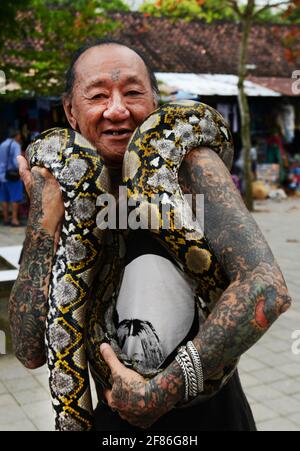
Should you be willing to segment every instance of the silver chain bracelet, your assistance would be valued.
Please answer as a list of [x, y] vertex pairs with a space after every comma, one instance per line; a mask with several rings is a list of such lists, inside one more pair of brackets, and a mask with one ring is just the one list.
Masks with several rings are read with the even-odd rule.
[[183, 361], [187, 371], [188, 379], [188, 385], [189, 397], [193, 398], [197, 396], [198, 391], [197, 376], [191, 359], [185, 347], [181, 347], [178, 353]]
[[186, 347], [180, 347], [177, 355], [175, 359], [179, 365], [181, 369], [184, 376], [185, 388], [185, 401], [187, 402], [190, 398], [194, 398], [202, 392], [204, 388], [204, 381], [203, 370], [200, 357], [198, 352], [192, 341], [189, 341]]
[[187, 369], [186, 369], [184, 361], [181, 358], [179, 354], [174, 358], [180, 367], [184, 376], [185, 390], [185, 396], [184, 400], [187, 402], [189, 399], [189, 383]]
[[187, 350], [192, 360], [195, 370], [197, 378], [198, 388], [198, 394], [202, 393], [204, 389], [204, 380], [203, 369], [200, 357], [198, 352], [193, 342], [189, 341], [187, 344]]

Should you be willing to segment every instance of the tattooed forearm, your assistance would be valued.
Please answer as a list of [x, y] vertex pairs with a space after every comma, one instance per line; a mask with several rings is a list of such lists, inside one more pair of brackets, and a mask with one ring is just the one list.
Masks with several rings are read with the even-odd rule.
[[183, 163], [180, 175], [180, 183], [184, 192], [205, 195], [205, 236], [231, 283], [222, 295], [207, 321], [202, 326], [194, 342], [200, 353], [206, 378], [211, 376], [231, 361], [239, 356], [254, 344], [267, 330], [278, 317], [289, 308], [291, 302], [283, 277], [270, 249], [252, 217], [245, 207], [239, 193], [236, 189], [227, 170], [217, 155], [209, 149], [203, 149], [190, 153]]
[[149, 383], [149, 391], [150, 397], [149, 402], [151, 403], [160, 405], [162, 409], [165, 409], [165, 413], [169, 411], [177, 404], [183, 400], [185, 388], [184, 387], [184, 382], [181, 368], [175, 360], [174, 362], [167, 367], [163, 372], [159, 374], [153, 379]]
[[30, 213], [19, 274], [12, 290], [9, 302], [9, 311], [11, 331], [16, 354], [19, 360], [28, 368], [34, 368], [40, 366], [46, 362], [44, 341], [45, 323], [47, 311], [47, 300], [54, 249], [54, 238], [48, 234], [41, 225], [43, 217], [42, 200], [42, 194], [45, 182], [44, 178], [38, 174], [34, 174], [35, 186], [32, 193]]
[[289, 308], [290, 299], [284, 287], [280, 271], [265, 264], [261, 264], [243, 282], [239, 281], [231, 283], [228, 289], [224, 292], [207, 321], [203, 324], [194, 342], [200, 353], [206, 379], [235, 359], [239, 357], [259, 340], [277, 318]]

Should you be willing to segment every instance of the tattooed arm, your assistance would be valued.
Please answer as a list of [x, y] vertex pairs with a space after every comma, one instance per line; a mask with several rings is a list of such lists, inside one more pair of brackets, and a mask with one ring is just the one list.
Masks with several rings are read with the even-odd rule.
[[221, 369], [232, 360], [240, 356], [259, 340], [277, 318], [289, 308], [291, 302], [283, 276], [266, 241], [253, 218], [246, 208], [232, 181], [230, 174], [218, 155], [209, 148], [191, 152], [184, 161], [180, 175], [180, 182], [184, 192], [204, 194], [205, 207], [205, 235], [213, 252], [216, 256], [228, 277], [230, 284], [221, 297], [207, 321], [203, 324], [194, 342], [200, 354], [204, 370], [205, 380]]
[[[252, 217], [246, 209], [239, 193], [236, 189], [228, 171], [219, 157], [211, 149], [198, 149], [190, 153], [183, 163], [180, 173], [180, 183], [184, 192], [194, 194], [205, 194], [205, 235], [212, 250], [218, 259], [227, 275], [230, 283], [207, 320], [201, 327], [194, 342], [200, 354], [206, 380], [256, 343], [280, 315], [287, 310], [291, 302], [283, 277], [270, 249]], [[120, 416], [134, 425], [147, 428], [184, 398], [184, 381], [180, 367], [175, 361], [165, 370], [147, 383], [143, 378], [130, 370], [122, 368], [120, 363], [115, 361], [112, 350], [106, 344], [102, 354], [111, 368], [114, 381], [112, 390], [106, 393], [109, 405], [119, 411]]]
[[[47, 300], [55, 243], [55, 235], [64, 212], [60, 189], [56, 181], [47, 170], [34, 168], [30, 182], [30, 193], [31, 203], [22, 259], [18, 277], [12, 290], [9, 302], [9, 314], [11, 330], [16, 356], [26, 367], [33, 369], [43, 365], [46, 361], [44, 340], [45, 322], [47, 311]], [[25, 171], [28, 185], [29, 174]]]

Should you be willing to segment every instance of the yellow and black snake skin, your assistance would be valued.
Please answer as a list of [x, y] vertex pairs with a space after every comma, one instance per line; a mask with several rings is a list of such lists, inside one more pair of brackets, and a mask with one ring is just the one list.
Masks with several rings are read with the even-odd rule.
[[[126, 251], [126, 231], [112, 230], [99, 230], [96, 219], [102, 207], [97, 201], [99, 195], [110, 192], [110, 183], [108, 171], [96, 150], [78, 133], [68, 129], [52, 129], [39, 136], [27, 149], [27, 158], [31, 167], [36, 165], [49, 169], [61, 186], [65, 208], [65, 216], [59, 245], [53, 267], [49, 295], [49, 311], [47, 319], [46, 334], [50, 386], [57, 430], [91, 430], [93, 419], [87, 361], [96, 380], [104, 387], [111, 386], [110, 372], [100, 353], [100, 343], [109, 342], [123, 363], [149, 379], [157, 374], [149, 371], [124, 355], [119, 347], [113, 319]], [[233, 156], [233, 147], [230, 131], [222, 116], [209, 106], [193, 101], [183, 101], [165, 105], [152, 113], [134, 133], [126, 152], [123, 164], [123, 182], [127, 189], [127, 197], [136, 203], [136, 208], [144, 228], [152, 217], [150, 232], [162, 243], [189, 278], [195, 294], [195, 301], [198, 308], [200, 323], [206, 319], [223, 292], [230, 283], [209, 247], [202, 225], [187, 218], [188, 207], [178, 182], [179, 168], [185, 156], [190, 150], [203, 146], [212, 148], [230, 169]], [[200, 401], [215, 394], [230, 378], [236, 367], [236, 360], [212, 379], [206, 381], [204, 391], [199, 397]], [[179, 227], [176, 221], [178, 217], [184, 218]]]

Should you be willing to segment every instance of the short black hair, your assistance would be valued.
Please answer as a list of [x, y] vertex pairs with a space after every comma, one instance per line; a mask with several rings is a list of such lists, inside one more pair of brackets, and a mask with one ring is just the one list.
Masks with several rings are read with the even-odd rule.
[[18, 129], [14, 128], [10, 128], [9, 131], [9, 138], [11, 138], [11, 139], [16, 137], [17, 136], [21, 134], [21, 131]]
[[141, 58], [144, 63], [148, 73], [151, 86], [154, 94], [158, 99], [159, 95], [159, 90], [157, 80], [153, 71], [147, 59], [140, 50], [133, 46], [125, 44], [119, 40], [107, 38], [108, 39], [99, 39], [89, 42], [77, 49], [73, 55], [71, 60], [70, 65], [66, 73], [65, 88], [64, 95], [71, 96], [74, 85], [75, 79], [75, 65], [80, 56], [84, 53], [91, 48], [106, 45], [117, 45], [129, 48], [137, 54]]

